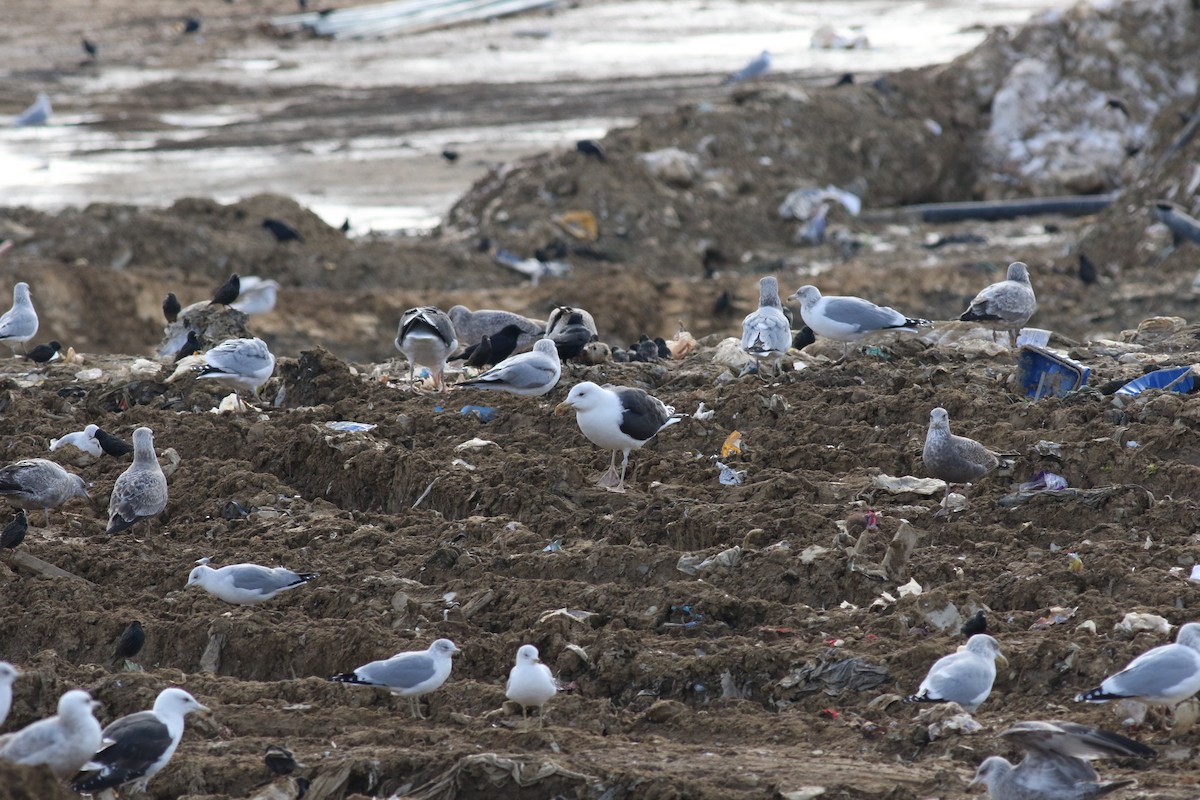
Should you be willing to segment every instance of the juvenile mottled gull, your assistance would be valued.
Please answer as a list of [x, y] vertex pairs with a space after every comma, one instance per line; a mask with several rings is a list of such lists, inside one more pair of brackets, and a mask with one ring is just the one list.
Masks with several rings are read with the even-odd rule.
[[191, 570], [186, 586], [197, 585], [226, 602], [237, 604], [255, 604], [269, 600], [283, 592], [302, 585], [318, 577], [320, 573], [298, 573], [281, 567], [271, 568], [249, 563], [243, 563], [215, 569], [203, 564]]
[[0, 469], [0, 495], [14, 506], [28, 510], [44, 510], [47, 525], [49, 521], [49, 510], [74, 497], [89, 498], [83, 478], [67, 471], [56, 463], [45, 459], [35, 458], [15, 462]]
[[46, 764], [56, 777], [63, 780], [73, 777], [98, 750], [102, 741], [100, 724], [93, 715], [93, 709], [98, 705], [86, 691], [72, 690], [63, 694], [58, 703], [57, 714], [29, 725], [17, 732], [0, 738], [0, 759], [28, 766]]
[[914, 702], [955, 702], [968, 712], [974, 712], [990, 694], [996, 675], [995, 660], [1007, 662], [1000, 650], [999, 643], [991, 636], [984, 634], [976, 634], [969, 639], [964, 649], [941, 658], [934, 663], [915, 694], [907, 698]]
[[13, 665], [5, 661], [0, 661], [0, 726], [2, 726], [11, 708], [12, 698], [12, 686], [17, 677], [21, 674]]
[[275, 367], [275, 358], [263, 340], [256, 337], [226, 340], [202, 354], [203, 365], [195, 368], [197, 378], [213, 380], [236, 391], [246, 390], [256, 395], [261, 387], [270, 379]]
[[1107, 678], [1096, 688], [1075, 696], [1074, 700], [1098, 703], [1125, 698], [1140, 700], [1147, 703], [1174, 706], [1200, 692], [1200, 623], [1187, 623], [1179, 629], [1175, 643], [1155, 647], [1132, 660], [1124, 669]]
[[79, 450], [94, 456], [99, 457], [104, 451], [96, 437], [99, 427], [94, 424], [88, 424], [83, 430], [66, 434], [59, 438], [50, 439], [49, 451], [55, 451], [66, 445], [72, 446]]
[[470, 345], [479, 342], [484, 334], [492, 335], [509, 325], [517, 325], [521, 332], [517, 342], [517, 348], [528, 347], [532, 342], [543, 335], [546, 327], [540, 322], [509, 311], [486, 309], [472, 311], [461, 305], [455, 305], [449, 310], [448, 314], [453, 324], [456, 336], [462, 345]]
[[26, 343], [36, 335], [39, 325], [38, 317], [31, 300], [28, 283], [19, 282], [13, 286], [13, 306], [0, 317], [0, 341], [10, 346], [15, 351], [14, 344], [21, 344], [24, 351]]
[[140, 426], [133, 432], [134, 458], [132, 464], [116, 479], [108, 506], [109, 521], [106, 532], [110, 534], [121, 532], [128, 529], [143, 519], [160, 515], [165, 508], [168, 498], [167, 482], [154, 450], [152, 429]]
[[1000, 456], [973, 439], [955, 435], [950, 432], [948, 413], [944, 408], [938, 407], [932, 410], [922, 456], [926, 471], [932, 477], [946, 481], [946, 491], [943, 500], [943, 510], [953, 484], [968, 484], [980, 479], [999, 466]]
[[[624, 492], [624, 479], [630, 452], [643, 446], [657, 433], [680, 419], [671, 407], [640, 389], [613, 385], [600, 386], [588, 380], [572, 387], [566, 399], [555, 408], [555, 414], [562, 414], [574, 409], [581, 432], [596, 445], [613, 451], [608, 471], [598, 480], [598, 484], [611, 491]], [[620, 473], [616, 471], [615, 458], [618, 451], [624, 452]]]
[[473, 379], [461, 382], [458, 386], [468, 388], [498, 390], [522, 396], [535, 397], [545, 395], [557, 385], [561, 374], [561, 363], [554, 341], [545, 338], [537, 341], [532, 351], [511, 356]]
[[789, 298], [800, 303], [802, 320], [814, 333], [843, 343], [843, 359], [846, 354], [849, 343], [858, 341], [868, 334], [879, 331], [892, 330], [915, 331], [918, 326], [928, 326], [933, 324], [928, 320], [910, 318], [890, 307], [882, 307], [861, 298], [850, 296], [823, 296], [815, 286], [805, 285]]
[[108, 743], [92, 757], [83, 775], [71, 785], [75, 792], [93, 794], [132, 783], [131, 792], [144, 791], [149, 780], [166, 765], [176, 750], [184, 732], [184, 717], [191, 712], [210, 710], [185, 691], [178, 688], [169, 688], [162, 691], [156, 699], [152, 710], [138, 712], [119, 718], [103, 729], [102, 740]]
[[416, 365], [425, 366], [431, 370], [435, 388], [441, 390], [445, 388], [443, 375], [448, 358], [458, 346], [454, 325], [446, 313], [432, 306], [411, 308], [402, 315], [394, 345], [405, 355], [409, 363], [409, 384], [413, 384]]
[[760, 292], [759, 307], [744, 318], [742, 325], [741, 348], [754, 359], [760, 374], [763, 361], [771, 363], [774, 371], [778, 373], [780, 363], [791, 344], [792, 338], [789, 321], [784, 313], [779, 295], [777, 279], [771, 275], [760, 279]]
[[1030, 282], [1027, 265], [1022, 262], [1013, 262], [1008, 267], [1006, 280], [991, 284], [976, 295], [969, 307], [959, 318], [963, 321], [977, 321], [993, 323], [998, 329], [1009, 330], [1010, 346], [1015, 348], [1018, 332], [1025, 325], [1036, 310], [1037, 305], [1033, 289]]
[[[557, 692], [557, 685], [549, 668], [540, 661], [538, 649], [533, 645], [525, 644], [518, 649], [515, 664], [510, 672], [506, 687], [506, 697], [521, 706], [523, 718], [527, 716], [527, 707], [534, 707], [540, 710]], [[539, 712], [539, 726], [543, 717]]]
[[452, 655], [460, 650], [451, 641], [445, 638], [434, 641], [426, 651], [405, 652], [399, 653], [386, 660], [373, 661], [350, 672], [331, 676], [330, 681], [387, 687], [395, 694], [408, 698], [413, 717], [424, 719], [420, 709], [419, 697], [437, 689], [447, 680], [452, 667]]
[[1092, 727], [1069, 722], [1029, 721], [1016, 724], [999, 734], [1021, 746], [1026, 752], [1024, 759], [1016, 766], [1001, 756], [988, 757], [980, 765], [970, 785], [985, 784], [992, 800], [1088, 800], [1106, 795], [1122, 787], [1135, 784], [1134, 779], [1102, 783], [1088, 760], [1109, 757], [1132, 757], [1154, 759], [1157, 755], [1156, 751], [1129, 738]]

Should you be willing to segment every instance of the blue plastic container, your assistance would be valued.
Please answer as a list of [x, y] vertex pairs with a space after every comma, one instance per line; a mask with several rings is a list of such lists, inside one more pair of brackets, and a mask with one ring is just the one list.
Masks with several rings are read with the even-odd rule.
[[1034, 400], [1048, 397], [1061, 397], [1085, 385], [1090, 375], [1090, 369], [1078, 362], [1034, 345], [1023, 345], [1020, 350], [1018, 365], [1019, 379], [1026, 395]]
[[1191, 392], [1195, 381], [1188, 366], [1161, 369], [1144, 375], [1129, 382], [1117, 390], [1116, 394], [1128, 396], [1135, 396], [1148, 389], [1162, 389], [1182, 393]]

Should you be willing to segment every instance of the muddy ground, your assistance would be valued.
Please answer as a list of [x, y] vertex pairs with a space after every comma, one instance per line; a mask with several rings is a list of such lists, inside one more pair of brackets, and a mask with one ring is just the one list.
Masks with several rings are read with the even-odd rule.
[[[1130, 611], [1157, 613], [1176, 625], [1196, 620], [1197, 585], [1186, 580], [1200, 550], [1195, 526], [1199, 413], [1192, 395], [1113, 396], [1111, 388], [1154, 367], [1194, 363], [1198, 328], [1180, 320], [1137, 326], [1156, 314], [1193, 318], [1197, 248], [1187, 243], [1159, 261], [1171, 237], [1145, 211], [1154, 196], [1194, 203], [1197, 144], [1159, 159], [1184, 126], [1178, 107], [1164, 111], [1121, 199], [1100, 216], [941, 225], [831, 217], [859, 246], [799, 248], [775, 209], [803, 171], [818, 185], [870, 176], [869, 208], [972, 197], [980, 191], [969, 150], [986, 111], [955, 94], [954, 69], [892, 76], [887, 85], [814, 91], [779, 82], [723, 93], [716, 104], [667, 110], [606, 138], [609, 163], [558, 152], [500, 169], [468, 194], [433, 237], [349, 239], [288, 199], [262, 194], [231, 205], [187, 198], [166, 209], [101, 206], [50, 214], [15, 207], [1, 211], [4, 285], [27, 279], [43, 320], [38, 340], [60, 339], [80, 360], [35, 368], [20, 359], [0, 363], [0, 440], [5, 460], [47, 455], [47, 440], [94, 422], [123, 437], [148, 424], [164, 462], [178, 459], [163, 520], [106, 537], [104, 507], [123, 462], [60, 450], [52, 456], [91, 481], [94, 505], [77, 501], [35, 523], [20, 550], [79, 578], [45, 578], [0, 553], [0, 654], [22, 668], [9, 729], [50, 713], [61, 691], [80, 685], [105, 703], [104, 721], [148, 706], [164, 685], [183, 685], [215, 712], [190, 722], [179, 753], [148, 788], [152, 798], [296, 797], [296, 785], [271, 779], [260, 758], [267, 744], [287, 744], [304, 764], [309, 797], [746, 798], [800, 797], [893, 798], [962, 797], [979, 760], [1007, 749], [993, 734], [1022, 718], [1072, 719], [1122, 730], [1122, 712], [1069, 700], [1169, 634], [1124, 635], [1113, 628]], [[421, 302], [509, 308], [540, 317], [562, 302], [588, 307], [611, 344], [688, 327], [703, 347], [682, 361], [569, 367], [553, 393], [536, 400], [454, 391], [448, 397], [410, 392], [391, 340], [402, 308]], [[826, 342], [788, 358], [806, 367], [767, 383], [713, 361], [719, 341], [737, 333], [761, 273], [869, 296], [940, 323], [923, 336], [882, 340], [840, 365]], [[145, 362], [162, 337], [161, 295], [201, 301], [233, 269], [282, 281], [278, 309], [248, 322], [280, 358], [258, 413], [213, 415], [220, 393]], [[1090, 388], [1061, 399], [1028, 400], [1015, 381], [1013, 355], [945, 322], [1016, 257], [1029, 263], [1041, 305], [1032, 323], [1058, 333], [1053, 343], [1092, 368]], [[581, 379], [641, 386], [688, 413], [703, 403], [715, 416], [686, 419], [631, 456], [628, 494], [609, 494], [589, 479], [608, 459], [552, 408]], [[960, 620], [983, 607], [1011, 663], [976, 716], [982, 730], [938, 732], [939, 713], [902, 702], [934, 659], [956, 648]], [[972, 486], [967, 510], [936, 520], [938, 496], [875, 489], [877, 476], [925, 476], [919, 453], [931, 407], [947, 407], [955, 430], [1017, 455], [1015, 469]], [[448, 684], [425, 700], [429, 721], [410, 720], [405, 699], [325, 681], [329, 675], [446, 636], [463, 648]], [[252, 561], [323, 573], [318, 580], [255, 609], [229, 606], [183, 583], [201, 556], [220, 564]], [[1128, 797], [1194, 798], [1197, 731], [1165, 730], [1153, 720], [1131, 734], [1160, 749], [1156, 763], [1103, 764], [1104, 776], [1138, 778]], [[566, 686], [537, 729], [503, 706], [503, 683], [517, 646], [531, 641]], [[482, 237], [523, 252], [565, 246], [572, 273], [533, 286], [476, 249]], [[670, 145], [707, 153], [709, 171], [691, 186], [650, 180], [635, 156]], [[865, 504], [880, 511], [883, 531], [853, 556], [834, 545], [838, 521]], [[0, 797], [68, 797], [37, 771], [0, 768]], [[132, 618], [148, 631], [138, 673], [106, 666], [115, 638]], [[583, 207], [596, 211], [598, 241], [573, 242], [552, 216]], [[907, 519], [916, 547], [900, 571], [879, 575], [885, 549]], [[1016, 497], [1017, 485], [1046, 469], [1080, 492]], [[722, 486], [714, 460], [735, 429], [743, 452], [721, 459], [746, 473], [742, 486]], [[296, 224], [306, 242], [275, 244], [259, 225], [267, 215]], [[367, 433], [340, 433], [326, 425], [342, 419], [376, 425]], [[495, 407], [493, 422], [458, 413], [468, 403]], [[929, 249], [935, 238], [966, 232], [982, 239]], [[1079, 280], [1079, 252], [1097, 264], [1097, 281]], [[952, 144], [929, 148], [931, 114]], [[844, 150], [839, 124], [864, 133]], [[712, 306], [728, 289], [732, 311]], [[899, 596], [911, 579], [923, 593]]]

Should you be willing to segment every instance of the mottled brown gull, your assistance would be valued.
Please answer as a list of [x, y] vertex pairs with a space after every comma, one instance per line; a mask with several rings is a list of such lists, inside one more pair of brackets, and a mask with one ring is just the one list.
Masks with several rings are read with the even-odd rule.
[[1015, 348], [1018, 333], [1036, 311], [1037, 306], [1026, 263], [1013, 261], [1008, 267], [1006, 280], [991, 284], [976, 295], [969, 307], [959, 318], [963, 321], [977, 321], [993, 323], [996, 328], [1009, 331], [1010, 345]]
[[955, 435], [950, 432], [948, 412], [942, 407], [932, 409], [922, 456], [926, 471], [932, 477], [946, 481], [946, 490], [943, 502], [943, 513], [945, 509], [945, 500], [949, 495], [953, 484], [965, 485], [980, 479], [998, 467], [1000, 463], [1000, 456], [973, 439]]
[[133, 432], [134, 462], [118, 477], [111, 494], [108, 507], [109, 521], [106, 533], [117, 533], [128, 529], [143, 519], [158, 516], [165, 509], [168, 498], [167, 482], [154, 450], [152, 429], [140, 426]]
[[47, 525], [49, 522], [49, 509], [54, 508], [74, 497], [89, 498], [83, 478], [67, 471], [56, 463], [47, 459], [36, 458], [17, 461], [0, 469], [0, 497], [4, 497], [12, 505], [29, 511], [44, 510]]

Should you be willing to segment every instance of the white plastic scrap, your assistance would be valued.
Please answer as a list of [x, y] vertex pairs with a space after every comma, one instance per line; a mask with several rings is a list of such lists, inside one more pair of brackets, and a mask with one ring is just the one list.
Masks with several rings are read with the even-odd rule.
[[730, 485], [735, 486], [743, 484], [746, 473], [746, 470], [737, 470], [721, 462], [715, 462], [720, 471], [719, 476], [719, 480], [722, 485]]
[[1128, 612], [1122, 620], [1114, 625], [1114, 630], [1121, 631], [1132, 635], [1142, 632], [1149, 632], [1167, 635], [1173, 626], [1164, 618], [1154, 614], [1139, 612]]
[[913, 578], [907, 583], [898, 587], [897, 592], [901, 598], [908, 596], [917, 596], [921, 595], [923, 591], [923, 587]]
[[715, 410], [706, 408], [705, 403], [701, 401], [698, 406], [697, 410], [693, 414], [694, 418], [699, 421], [707, 421], [713, 418], [715, 414]]
[[460, 452], [471, 449], [481, 449], [488, 446], [498, 446], [496, 442], [476, 437], [459, 444], [454, 447], [456, 452]]

